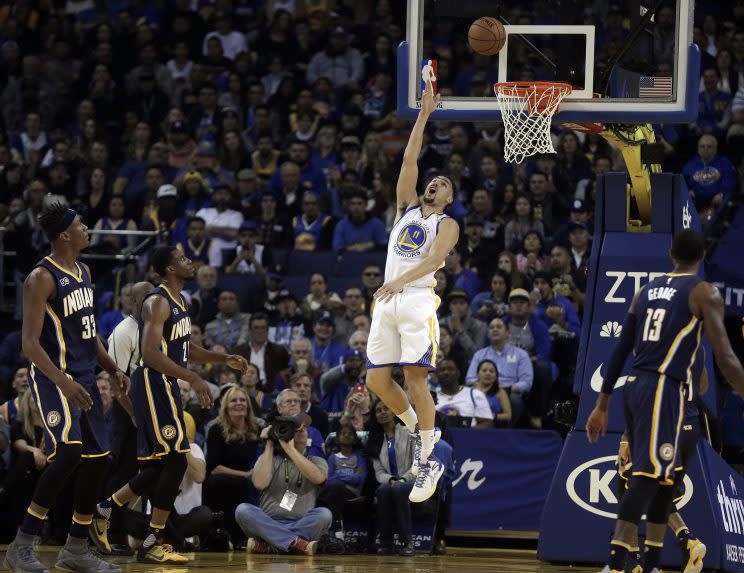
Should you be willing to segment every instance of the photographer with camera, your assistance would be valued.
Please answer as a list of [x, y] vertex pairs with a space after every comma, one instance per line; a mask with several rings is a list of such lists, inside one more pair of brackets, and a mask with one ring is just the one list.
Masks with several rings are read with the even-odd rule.
[[255, 554], [276, 552], [312, 555], [316, 552], [318, 539], [329, 530], [333, 516], [329, 509], [315, 507], [318, 491], [327, 478], [328, 466], [324, 458], [311, 455], [307, 450], [309, 415], [302, 413], [291, 416], [279, 416], [259, 435], [265, 440], [265, 448], [255, 465], [251, 476], [253, 484], [261, 493], [259, 506], [245, 503], [238, 506], [235, 513], [236, 520], [248, 538], [246, 552]]
[[[302, 411], [302, 401], [299, 395], [293, 390], [286, 389], [280, 392], [275, 399], [277, 416], [290, 417], [299, 415]], [[315, 456], [325, 458], [324, 445], [324, 439], [319, 430], [311, 425], [312, 421], [306, 425], [307, 437], [307, 442], [306, 446], [310, 456]]]

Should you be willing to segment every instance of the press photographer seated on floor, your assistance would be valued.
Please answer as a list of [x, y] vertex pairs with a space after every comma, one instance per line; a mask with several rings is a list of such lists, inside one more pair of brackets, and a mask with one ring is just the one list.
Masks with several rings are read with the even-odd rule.
[[265, 440], [265, 448], [254, 467], [252, 477], [253, 485], [261, 492], [259, 506], [246, 503], [239, 505], [235, 513], [236, 520], [248, 538], [246, 549], [248, 553], [272, 553], [277, 552], [313, 555], [317, 549], [317, 541], [329, 529], [332, 519], [331, 510], [314, 506], [319, 488], [327, 480], [328, 466], [324, 458], [307, 454], [307, 428], [311, 421], [307, 414], [301, 413], [291, 417], [279, 416], [261, 432], [261, 438]]

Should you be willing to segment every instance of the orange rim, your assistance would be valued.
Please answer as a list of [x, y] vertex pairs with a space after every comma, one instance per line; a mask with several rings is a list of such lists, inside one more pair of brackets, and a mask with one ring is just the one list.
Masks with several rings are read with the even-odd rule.
[[[540, 97], [546, 92], [551, 89], [558, 89], [561, 93], [561, 99], [572, 92], [573, 88], [570, 84], [559, 82], [555, 82], [533, 81], [534, 82], [498, 82], [493, 84], [494, 93], [498, 96], [500, 88], [511, 88], [515, 90], [518, 97], [527, 99], [530, 113], [535, 113], [544, 111], [548, 106], [549, 102], [546, 102]], [[557, 112], [557, 102], [555, 106]]]

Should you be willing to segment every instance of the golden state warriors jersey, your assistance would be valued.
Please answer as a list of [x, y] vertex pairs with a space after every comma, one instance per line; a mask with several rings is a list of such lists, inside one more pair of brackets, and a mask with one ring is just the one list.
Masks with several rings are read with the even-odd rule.
[[[409, 208], [391, 230], [388, 247], [385, 274], [385, 282], [393, 280], [417, 265], [428, 256], [433, 242], [437, 234], [440, 222], [449, 216], [443, 214], [433, 213], [425, 218], [422, 213], [422, 207], [418, 206]], [[437, 283], [432, 272], [412, 282], [407, 286], [424, 287], [434, 287]]]
[[76, 272], [71, 272], [62, 268], [50, 257], [46, 257], [36, 264], [44, 268], [53, 275], [56, 285], [56, 295], [46, 303], [44, 321], [39, 340], [42, 347], [56, 366], [62, 371], [75, 377], [94, 374], [97, 362], [98, 345], [94, 312], [94, 293], [91, 278], [83, 265], [76, 262]]

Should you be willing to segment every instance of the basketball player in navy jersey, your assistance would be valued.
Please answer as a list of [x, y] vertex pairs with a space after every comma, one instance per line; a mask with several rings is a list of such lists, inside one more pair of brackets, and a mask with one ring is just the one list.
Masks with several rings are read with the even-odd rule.
[[643, 570], [647, 573], [657, 573], [666, 525], [675, 493], [674, 480], [679, 454], [679, 440], [684, 418], [685, 400], [691, 397], [690, 372], [704, 331], [709, 340], [718, 366], [725, 378], [740, 395], [744, 396], [744, 369], [732, 350], [723, 322], [723, 302], [718, 289], [696, 276], [705, 253], [702, 237], [696, 231], [684, 230], [674, 237], [670, 254], [675, 269], [671, 273], [653, 280], [637, 292], [633, 299], [618, 342], [608, 362], [607, 373], [595, 406], [586, 423], [587, 437], [592, 444], [607, 431], [610, 396], [629, 354], [633, 352], [632, 364], [623, 393], [629, 443], [633, 465], [630, 485], [620, 504], [607, 567], [604, 571], [619, 573], [623, 571], [628, 553], [635, 541], [641, 516], [646, 513], [647, 523]]
[[[708, 379], [705, 364], [705, 349], [702, 345], [696, 354], [688, 382], [692, 387], [692, 391], [685, 401], [684, 411], [684, 420], [679, 438], [678, 456], [675, 471], [674, 497], [673, 502], [676, 506], [684, 495], [683, 480], [696, 454], [697, 444], [700, 433], [699, 426], [699, 412], [696, 397], [704, 394], [708, 388]], [[700, 573], [707, 550], [706, 546], [692, 534], [677, 509], [673, 507], [668, 519], [667, 524], [677, 538], [682, 555], [682, 573]], [[621, 438], [617, 461], [619, 481], [618, 488], [618, 499], [622, 500], [629, 485], [633, 467], [627, 430]], [[643, 573], [642, 556], [636, 539], [631, 548], [626, 566], [633, 573]]]
[[39, 216], [39, 223], [51, 244], [51, 254], [38, 262], [24, 282], [22, 340], [23, 352], [31, 361], [28, 373], [30, 389], [44, 423], [46, 452], [53, 461], [41, 475], [26, 515], [15, 539], [8, 548], [5, 561], [7, 567], [19, 573], [44, 573], [48, 568], [35, 556], [34, 541], [52, 504], [77, 470], [74, 494], [74, 512], [68, 538], [57, 559], [56, 568], [71, 572], [90, 573], [118, 573], [122, 568], [105, 561], [88, 549], [87, 530], [92, 521], [96, 503], [96, 493], [102, 485], [108, 462], [109, 446], [101, 399], [95, 380], [95, 369], [98, 364], [110, 374], [116, 393], [123, 394], [128, 390], [129, 380], [109, 356], [96, 334], [92, 283], [89, 268], [78, 260], [79, 253], [90, 244], [87, 229], [76, 212], [59, 203], [51, 203], [43, 208]]
[[[167, 246], [158, 248], [151, 257], [151, 265], [163, 280], [143, 301], [140, 320], [140, 362], [132, 377], [131, 395], [137, 428], [139, 473], [109, 498], [97, 505], [97, 519], [109, 519], [113, 510], [147, 493], [152, 506], [152, 511], [149, 531], [137, 555], [138, 561], [170, 564], [187, 562], [188, 558], [175, 552], [170, 545], [160, 543], [161, 534], [171, 511], [187, 466], [186, 454], [191, 449], [186, 436], [178, 378], [190, 382], [202, 406], [210, 407], [213, 402], [207, 382], [186, 367], [189, 360], [200, 363], [222, 363], [243, 373], [247, 368], [247, 360], [241, 356], [211, 352], [191, 342], [191, 322], [188, 309], [180, 294], [186, 281], [194, 277], [195, 269], [193, 264], [179, 248]], [[105, 535], [106, 527], [101, 529], [101, 535]], [[100, 540], [103, 546], [108, 541]]]

